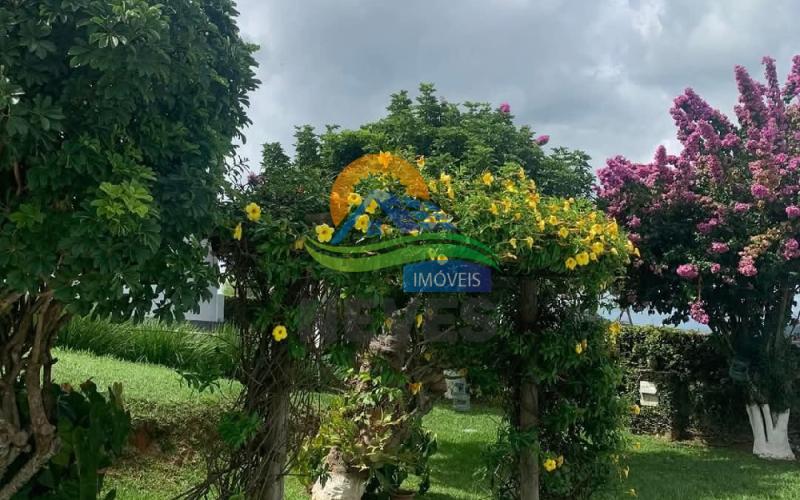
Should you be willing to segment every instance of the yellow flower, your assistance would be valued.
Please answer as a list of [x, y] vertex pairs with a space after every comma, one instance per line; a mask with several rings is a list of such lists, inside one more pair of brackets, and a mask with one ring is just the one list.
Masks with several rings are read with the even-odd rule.
[[504, 185], [506, 190], [506, 191], [511, 192], [513, 193], [517, 191], [516, 187], [513, 182], [509, 181], [506, 181]]
[[591, 211], [588, 216], [590, 220], [595, 221], [597, 217], [597, 212]]
[[387, 168], [392, 158], [392, 154], [389, 152], [385, 152], [381, 151], [378, 155], [378, 160], [381, 165], [385, 168]]
[[509, 212], [512, 206], [512, 202], [509, 199], [505, 198], [502, 201], [504, 213], [505, 213]]
[[594, 252], [590, 252], [589, 255], [591, 261], [596, 262], [598, 259], [598, 257], [596, 253]]
[[529, 248], [532, 248], [534, 241], [534, 240], [531, 236], [525, 238], [525, 242], [526, 242]]
[[347, 200], [348, 204], [352, 206], [356, 206], [361, 204], [362, 202], [362, 197], [357, 193], [353, 192], [348, 195]]
[[282, 325], [278, 325], [273, 328], [272, 335], [275, 341], [279, 342], [287, 338], [288, 335], [286, 327]]
[[633, 251], [633, 255], [635, 255], [637, 257], [641, 257], [641, 255], [640, 251], [638, 247], [635, 247]]
[[485, 185], [490, 186], [491, 186], [494, 181], [494, 179], [493, 175], [489, 172], [485, 172], [482, 176], [482, 180]]
[[548, 223], [551, 225], [557, 225], [559, 221], [558, 222], [558, 218], [554, 215], [550, 215], [548, 219]]
[[429, 190], [434, 193], [438, 193], [438, 191], [437, 186], [435, 181], [430, 181], [428, 184]]
[[261, 217], [261, 212], [262, 214], [261, 208], [258, 204], [254, 203], [250, 203], [245, 207], [245, 211], [249, 220], [255, 222], [259, 221]]
[[393, 231], [393, 227], [387, 224], [381, 224], [380, 228], [382, 233], [387, 235], [392, 233]]
[[603, 233], [603, 226], [599, 224], [593, 224], [591, 227], [590, 231], [592, 235], [599, 235]]
[[621, 326], [619, 322], [614, 322], [609, 325], [608, 330], [608, 331], [611, 335], [616, 336], [621, 332]]
[[538, 204], [540, 201], [540, 195], [536, 193], [529, 195], [528, 202], [531, 207], [531, 208], [535, 208]]
[[440, 254], [437, 257], [437, 261], [441, 262], [445, 262], [448, 261], [448, 257], [446, 255]]
[[315, 226], [315, 230], [317, 234], [318, 241], [323, 242], [328, 242], [331, 240], [333, 233], [333, 228], [325, 224]]
[[410, 391], [412, 395], [416, 395], [420, 392], [422, 385], [422, 383], [417, 382], [415, 383], [410, 383], [409, 386], [409, 391]]
[[409, 234], [413, 236], [417, 236], [419, 234], [419, 230], [415, 229], [409, 231]]
[[424, 317], [423, 314], [419, 313], [421, 314], [417, 314], [415, 319], [416, 321], [416, 327], [419, 328], [421, 327], [424, 321]]
[[606, 229], [611, 236], [617, 236], [618, 232], [618, 224], [615, 222], [617, 221], [613, 221], [608, 224], [607, 223]]
[[543, 463], [543, 467], [547, 472], [551, 472], [556, 469], [557, 466], [556, 461], [551, 458], [547, 458]]
[[576, 354], [580, 355], [582, 354], [584, 349], [581, 343], [579, 343], [575, 345], [575, 350]]
[[585, 252], [581, 252], [575, 256], [576, 262], [577, 260], [578, 265], [583, 266], [587, 265], [589, 262], [590, 258], [587, 252], [583, 251]]
[[558, 232], [558, 235], [562, 238], [567, 238], [569, 235], [569, 230], [565, 227], [561, 227]]
[[496, 216], [499, 215], [499, 211], [497, 206], [493, 201], [490, 206], [489, 210], [492, 214]]
[[305, 240], [305, 239], [306, 238], [302, 237], [295, 240], [294, 245], [294, 249], [297, 250], [301, 250], [304, 248]]
[[366, 214], [362, 214], [356, 218], [355, 228], [365, 233], [369, 228], [370, 220], [369, 216]]
[[365, 209], [365, 211], [369, 214], [374, 214], [378, 207], [379, 205], [373, 198]]
[[509, 240], [509, 244], [513, 247], [512, 248], [516, 249], [517, 247], [517, 240], [516, 238], [512, 238]]
[[425, 164], [425, 156], [423, 155], [417, 156], [416, 163], [419, 168], [424, 168]]
[[564, 458], [563, 455], [559, 455], [556, 459], [557, 466], [560, 467], [562, 466], [564, 462]]
[[437, 222], [435, 217], [431, 216], [429, 216], [425, 218], [423, 222], [431, 224], [435, 224]]
[[577, 262], [574, 258], [570, 257], [566, 259], [565, 264], [566, 268], [570, 270], [574, 270], [577, 264]]
[[514, 219], [517, 220], [521, 220], [522, 216], [523, 215], [519, 212], [516, 212], [514, 215]]
[[440, 175], [440, 181], [444, 183], [448, 183], [451, 182], [451, 176], [443, 172]]
[[632, 413], [637, 416], [640, 415], [641, 411], [641, 409], [639, 405], [637, 404], [633, 404], [630, 408]]
[[604, 251], [604, 247], [603, 243], [598, 241], [592, 244], [592, 251], [598, 255], [601, 255]]
[[454, 199], [454, 191], [452, 187], [453, 186], [448, 186], [447, 194], [448, 198], [453, 199]]
[[238, 223], [234, 229], [233, 234], [233, 238], [238, 241], [240, 241], [242, 237], [243, 233], [242, 223]]
[[641, 443], [637, 441], [636, 443], [635, 441], [633, 445], [634, 449], [639, 450], [641, 449]]
[[545, 221], [543, 220], [539, 220], [537, 224], [539, 231], [544, 231], [545, 227]]

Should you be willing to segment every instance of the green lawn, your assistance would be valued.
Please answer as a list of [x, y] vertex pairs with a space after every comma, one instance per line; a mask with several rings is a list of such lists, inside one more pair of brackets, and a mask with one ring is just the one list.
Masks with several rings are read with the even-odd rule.
[[[203, 439], [202, 422], [210, 420], [236, 396], [239, 388], [234, 384], [223, 384], [222, 390], [213, 394], [198, 394], [181, 384], [179, 376], [172, 370], [159, 366], [134, 363], [60, 350], [54, 376], [58, 382], [78, 383], [90, 377], [101, 387], [116, 381], [123, 382], [127, 404], [138, 421], [161, 421], [172, 428], [172, 436], [162, 448], [153, 453], [128, 455], [108, 473], [108, 485], [118, 489], [118, 498], [124, 500], [163, 499], [172, 497], [203, 477], [202, 459], [192, 448]], [[800, 498], [800, 465], [756, 460], [746, 451], [706, 447], [696, 443], [668, 443], [653, 437], [633, 436], [630, 441], [636, 443], [629, 452], [630, 474], [626, 488], [635, 488], [638, 498], [648, 499], [731, 500], [759, 499], [792, 500]], [[424, 499], [486, 499], [489, 493], [471, 474], [482, 465], [484, 446], [494, 439], [498, 413], [492, 409], [478, 408], [467, 414], [456, 413], [443, 405], [434, 409], [426, 418], [426, 425], [439, 436], [439, 453], [432, 458], [433, 473], [431, 490]], [[303, 489], [295, 477], [289, 479], [287, 498], [294, 500], [306, 499]]]

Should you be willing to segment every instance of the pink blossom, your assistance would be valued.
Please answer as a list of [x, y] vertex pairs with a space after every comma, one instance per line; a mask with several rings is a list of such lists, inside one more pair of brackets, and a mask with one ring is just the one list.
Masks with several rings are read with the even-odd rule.
[[541, 146], [546, 145], [549, 141], [551, 136], [547, 135], [539, 135], [535, 140], [536, 143]]
[[702, 300], [699, 299], [691, 304], [690, 313], [691, 318], [699, 323], [704, 324], [708, 324], [710, 318], [709, 317], [704, 308], [705, 304]]
[[790, 238], [785, 241], [783, 245], [782, 255], [785, 260], [791, 260], [800, 257], [800, 244], [795, 238]]
[[751, 206], [749, 203], [737, 202], [736, 202], [734, 206], [734, 212], [738, 213], [742, 213], [746, 212], [750, 210]]
[[628, 227], [633, 229], [638, 227], [642, 224], [640, 218], [634, 215], [628, 219]]
[[738, 266], [738, 272], [743, 275], [750, 277], [755, 276], [758, 272], [753, 257], [745, 255], [740, 260]]
[[676, 273], [683, 278], [688, 279], [694, 279], [698, 277], [699, 273], [697, 266], [693, 264], [683, 264], [677, 267]]
[[727, 252], [729, 248], [727, 244], [723, 242], [712, 242], [711, 248], [711, 252], [715, 253], [720, 254]]
[[712, 274], [716, 274], [720, 272], [721, 266], [719, 263], [712, 263], [710, 267], [710, 270]]
[[785, 211], [788, 218], [793, 219], [799, 217], [800, 217], [800, 207], [799, 207], [795, 205], [790, 205], [785, 208]]
[[500, 112], [506, 114], [510, 113], [510, 105], [506, 102], [504, 102], [500, 104], [499, 109]]
[[765, 186], [761, 184], [753, 184], [751, 187], [751, 193], [755, 198], [764, 199], [769, 197], [770, 193], [769, 189]]

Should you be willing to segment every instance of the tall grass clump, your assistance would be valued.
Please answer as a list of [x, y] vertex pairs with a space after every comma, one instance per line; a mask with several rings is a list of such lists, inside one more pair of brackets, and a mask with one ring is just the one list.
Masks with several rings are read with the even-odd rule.
[[159, 364], [180, 370], [201, 373], [218, 373], [225, 376], [232, 376], [235, 369], [238, 352], [238, 344], [235, 328], [223, 325], [211, 330], [203, 330], [189, 323], [167, 323], [152, 319], [139, 323], [129, 322], [117, 323], [103, 318], [87, 317], [75, 317], [59, 334], [57, 342], [58, 347], [91, 352], [97, 355], [108, 355], [124, 360]]

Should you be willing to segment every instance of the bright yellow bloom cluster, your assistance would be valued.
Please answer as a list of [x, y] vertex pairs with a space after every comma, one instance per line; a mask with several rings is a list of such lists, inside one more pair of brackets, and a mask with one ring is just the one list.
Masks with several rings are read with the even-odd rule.
[[288, 335], [286, 327], [282, 325], [278, 325], [273, 328], [272, 335], [275, 341], [280, 342], [287, 338]]
[[325, 243], [330, 241], [332, 237], [334, 231], [331, 227], [326, 224], [318, 225], [315, 228], [317, 236], [318, 241]]
[[248, 219], [251, 221], [256, 222], [260, 220], [262, 213], [261, 207], [257, 203], [251, 202], [245, 207], [245, 211]]
[[552, 472], [563, 465], [565, 461], [563, 455], [559, 455], [559, 456], [555, 458], [549, 457], [543, 461], [543, 465], [544, 469], [548, 472]]

